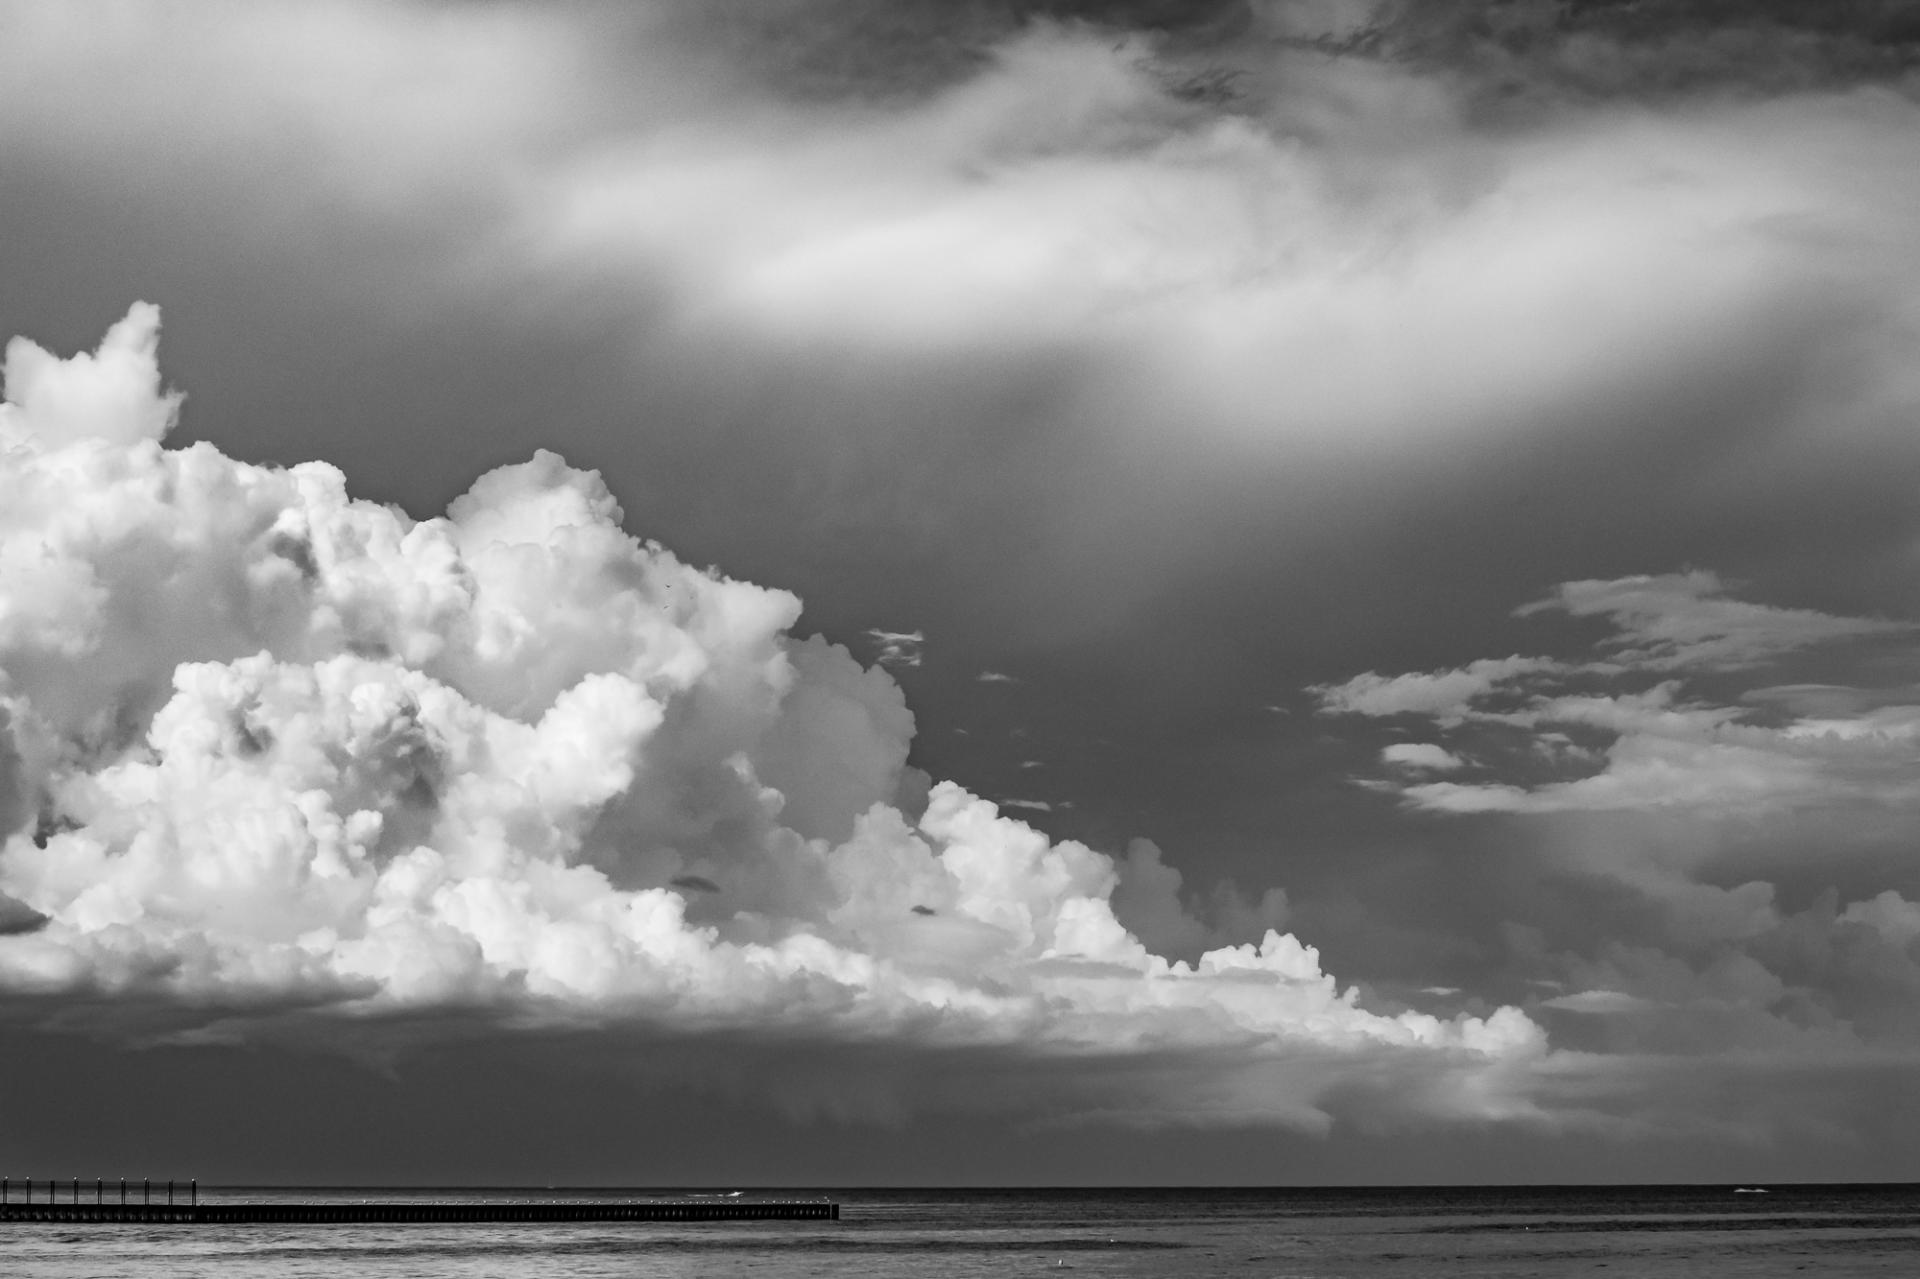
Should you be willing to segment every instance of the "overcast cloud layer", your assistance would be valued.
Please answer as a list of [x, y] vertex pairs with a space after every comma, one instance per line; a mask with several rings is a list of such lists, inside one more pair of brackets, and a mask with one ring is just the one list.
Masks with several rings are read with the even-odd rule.
[[[586, 1029], [632, 1070], [778, 1097], [790, 1111], [894, 1118], [981, 1105], [1013, 1115], [1336, 1130], [1514, 1119], [1500, 1130], [1855, 1145], [1918, 1046], [1920, 878], [1912, 859], [1920, 706], [1920, 376], [1920, 8], [1905, 1], [1375, 4], [1360, 0], [652, 0], [648, 4], [15, 4], [0, 49], [0, 316], [9, 327], [0, 513], [0, 961], [19, 1016], [127, 1041], [321, 1043], [385, 1062], [415, 1043]], [[184, 405], [158, 371], [158, 311], [163, 304]]]
[[[230, 194], [204, 232], [231, 252], [327, 226], [352, 230], [316, 287], [385, 296], [392, 316], [428, 318], [431, 300], [624, 335], [646, 405], [726, 431], [725, 443], [677, 434], [659, 446], [787, 457], [806, 520], [854, 546], [892, 537], [940, 558], [946, 579], [1001, 601], [969, 625], [1051, 645], [1099, 635], [1203, 569], [1273, 564], [1291, 574], [1355, 527], [1358, 494], [1423, 503], [1476, 486], [1492, 468], [1559, 466], [1565, 440], [1641, 428], [1654, 458], [1695, 468], [1682, 491], [1651, 496], [1673, 519], [1758, 499], [1798, 466], [1845, 472], [1904, 442], [1886, 434], [1915, 393], [1900, 339], [1914, 334], [1916, 107], [1886, 81], [1798, 94], [1710, 91], [1664, 107], [1546, 105], [1544, 127], [1481, 125], [1459, 77], [1402, 57], [1336, 56], [1300, 48], [1298, 32], [1351, 30], [1354, 6], [1221, 6], [1235, 21], [1155, 35], [1048, 21], [1011, 4], [969, 8], [794, 1], [770, 6], [500, 7], [190, 6], [163, 19], [136, 6], [29, 8], [9, 42], [12, 134], [26, 158], [137, 184], [154, 219], [197, 207], [210, 184]], [[840, 52], [833, 83], [796, 85], [778, 63], [816, 45]], [[1177, 7], [1087, 6], [1065, 16], [1149, 21]]]

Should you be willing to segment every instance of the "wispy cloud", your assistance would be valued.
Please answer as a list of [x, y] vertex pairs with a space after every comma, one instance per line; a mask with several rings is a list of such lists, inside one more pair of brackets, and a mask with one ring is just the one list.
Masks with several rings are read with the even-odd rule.
[[922, 663], [925, 635], [921, 631], [899, 632], [871, 629], [866, 632], [867, 637], [876, 644], [879, 662], [889, 666], [919, 667]]
[[1909, 622], [1831, 616], [1813, 610], [1776, 608], [1734, 598], [1715, 573], [1697, 572], [1563, 583], [1543, 600], [1517, 610], [1520, 617], [1555, 611], [1574, 617], [1604, 617], [1616, 631], [1602, 645], [1614, 661], [1629, 669], [1658, 670], [1711, 669], [1730, 670], [1757, 665], [1800, 650], [1847, 640], [1916, 636], [1920, 628]]
[[[1604, 620], [1610, 628], [1584, 660], [1504, 659], [1416, 677], [1370, 676], [1318, 691], [1328, 711], [1366, 718], [1423, 718], [1446, 743], [1472, 743], [1473, 780], [1427, 777], [1417, 761], [1453, 756], [1437, 743], [1394, 743], [1380, 751], [1387, 772], [1364, 780], [1414, 810], [1523, 825], [1532, 869], [1581, 901], [1582, 926], [1550, 931], [1508, 924], [1510, 963], [1542, 992], [1527, 1008], [1574, 1042], [1603, 1045], [1586, 1097], [1597, 1122], [1639, 1135], [1669, 1123], [1750, 1141], [1777, 1132], [1797, 1114], [1832, 1116], [1835, 1101], [1885, 1061], [1913, 1062], [1920, 1053], [1920, 1026], [1910, 1013], [1920, 980], [1912, 945], [1920, 929], [1904, 832], [1920, 819], [1920, 701], [1910, 680], [1869, 682], [1920, 665], [1920, 632], [1904, 621], [1772, 606], [1736, 598], [1710, 573], [1569, 583], [1521, 614], [1563, 613]], [[1717, 1096], [1699, 1096], [1676, 1082], [1682, 1073], [1719, 1080]], [[1783, 664], [1824, 678], [1785, 686], [1767, 682]], [[1762, 1101], [1734, 1101], [1742, 1088]], [[1794, 1073], [1819, 1084], [1787, 1084]]]
[[1319, 700], [1322, 713], [1383, 717], [1399, 715], [1428, 716], [1445, 723], [1456, 723], [1467, 716], [1478, 700], [1532, 676], [1560, 669], [1560, 664], [1547, 658], [1513, 657], [1480, 660], [1455, 670], [1385, 676], [1370, 672], [1336, 685], [1317, 686], [1310, 690]]
[[[1811, 610], [1772, 607], [1732, 598], [1712, 573], [1566, 583], [1545, 600], [1519, 610], [1524, 618], [1550, 611], [1606, 619], [1614, 629], [1585, 662], [1519, 657], [1483, 660], [1453, 671], [1390, 676], [1369, 673], [1315, 690], [1325, 714], [1427, 717], [1440, 729], [1517, 736], [1522, 744], [1505, 755], [1509, 777], [1470, 782], [1387, 782], [1414, 806], [1455, 813], [1641, 810], [1672, 806], [1728, 812], [1818, 804], [1841, 799], [1907, 804], [1920, 801], [1920, 787], [1907, 776], [1906, 764], [1920, 747], [1920, 698], [1829, 688], [1811, 702], [1828, 711], [1781, 720], [1769, 708], [1793, 706], [1796, 696], [1760, 687], [1731, 704], [1689, 694], [1684, 677], [1732, 676], [1804, 653], [1830, 651], [1843, 665], [1858, 659], [1861, 644], [1920, 653], [1920, 628], [1905, 621], [1834, 616]], [[1440, 744], [1393, 744], [1381, 751], [1384, 763], [1440, 770], [1459, 765]], [[1580, 748], [1569, 732], [1606, 734], [1605, 750]], [[1559, 765], [1543, 778], [1538, 766], [1543, 759]]]

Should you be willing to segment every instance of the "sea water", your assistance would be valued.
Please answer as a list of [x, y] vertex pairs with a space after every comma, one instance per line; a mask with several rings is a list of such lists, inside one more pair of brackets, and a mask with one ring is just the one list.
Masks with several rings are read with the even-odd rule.
[[[1373, 1279], [1377, 1276], [1557, 1277], [1602, 1274], [1683, 1277], [1920, 1275], [1920, 1186], [1774, 1186], [1767, 1189], [1693, 1186], [1410, 1189], [842, 1190], [824, 1192], [843, 1205], [838, 1222], [168, 1226], [0, 1223], [0, 1276], [286, 1277], [351, 1275], [356, 1279], [463, 1279], [468, 1276], [589, 1277], [951, 1277], [1034, 1275]], [[272, 1199], [481, 1201], [520, 1197], [659, 1198], [671, 1191], [201, 1188], [201, 1203]], [[815, 1189], [747, 1193], [799, 1198], [823, 1194]]]

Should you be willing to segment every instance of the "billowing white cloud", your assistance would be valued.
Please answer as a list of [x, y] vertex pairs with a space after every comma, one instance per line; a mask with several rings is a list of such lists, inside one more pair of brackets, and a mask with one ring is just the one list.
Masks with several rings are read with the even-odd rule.
[[141, 302], [110, 329], [96, 351], [62, 360], [23, 337], [9, 340], [0, 374], [6, 389], [8, 424], [17, 430], [30, 431], [45, 445], [56, 446], [89, 437], [127, 443], [160, 438], [172, 427], [182, 397], [177, 394], [157, 395], [159, 309]]
[[[1110, 1093], [1058, 1103], [1172, 1120], [1325, 1124], [1341, 1061], [1429, 1081], [1432, 1114], [1530, 1115], [1525, 1079], [1546, 1048], [1537, 1027], [1510, 1008], [1485, 1017], [1374, 1014], [1321, 970], [1315, 951], [1282, 932], [1284, 896], [1248, 907], [1229, 891], [1212, 926], [1185, 928], [1177, 874], [1137, 848], [1122, 866], [1078, 842], [1056, 843], [961, 789], [906, 767], [914, 720], [892, 678], [823, 640], [791, 637], [795, 597], [693, 568], [621, 530], [621, 510], [597, 477], [548, 454], [485, 474], [437, 520], [350, 499], [339, 471], [319, 462], [282, 470], [234, 462], [208, 446], [164, 447], [178, 397], [162, 392], [153, 355], [157, 313], [140, 305], [95, 354], [61, 361], [26, 343], [10, 348], [7, 368], [27, 370], [0, 417], [0, 703], [5, 712], [4, 790], [18, 799], [0, 860], [0, 889], [46, 922], [0, 938], [0, 986], [48, 998], [82, 990], [114, 1007], [167, 1007], [179, 1022], [218, 1018], [228, 1035], [298, 1008], [366, 1035], [386, 1016], [456, 1008], [502, 1021], [589, 1017], [669, 1035], [772, 1032], [814, 1041], [1111, 1061], [1152, 1053], [1160, 1064], [1122, 1105]], [[1163, 959], [1120, 923], [1132, 911], [1177, 944], [1214, 940], [1190, 962]]]

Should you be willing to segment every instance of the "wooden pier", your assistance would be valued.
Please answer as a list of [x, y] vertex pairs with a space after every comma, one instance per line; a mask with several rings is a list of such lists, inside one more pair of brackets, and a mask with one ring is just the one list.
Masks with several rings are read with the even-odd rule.
[[23, 1188], [8, 1183], [0, 1200], [0, 1222], [166, 1224], [342, 1224], [794, 1221], [838, 1221], [841, 1210], [837, 1202], [716, 1196], [659, 1200], [576, 1199], [411, 1200], [359, 1201], [341, 1199], [199, 1203], [196, 1183], [176, 1200], [172, 1183], [167, 1184], [166, 1202], [153, 1202], [154, 1195], [143, 1186], [140, 1200], [129, 1202], [123, 1182], [118, 1200], [97, 1180], [87, 1201], [78, 1181], [46, 1184], [46, 1198], [34, 1201], [31, 1181]]

